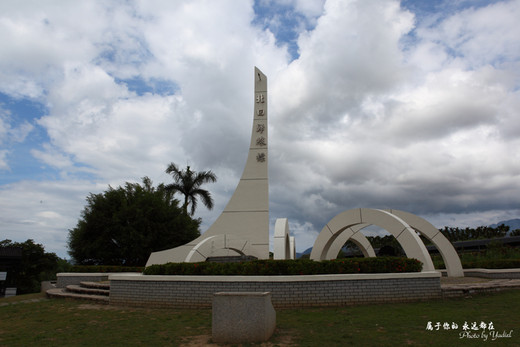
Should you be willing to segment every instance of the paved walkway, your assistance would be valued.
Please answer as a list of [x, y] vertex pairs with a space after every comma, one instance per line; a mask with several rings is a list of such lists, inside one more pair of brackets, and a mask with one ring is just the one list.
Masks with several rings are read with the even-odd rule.
[[453, 296], [459, 296], [474, 293], [492, 292], [510, 289], [520, 289], [520, 279], [491, 279], [475, 277], [463, 277], [459, 278], [445, 277], [441, 277], [441, 288], [443, 295], [448, 297]]

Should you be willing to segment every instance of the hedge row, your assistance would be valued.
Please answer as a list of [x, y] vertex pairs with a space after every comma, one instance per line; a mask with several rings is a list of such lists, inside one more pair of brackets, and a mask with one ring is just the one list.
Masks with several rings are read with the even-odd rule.
[[144, 267], [134, 267], [120, 266], [114, 265], [116, 266], [106, 265], [75, 265], [71, 267], [70, 272], [77, 273], [108, 273], [131, 272], [142, 272], [144, 269]]
[[233, 275], [248, 276], [297, 275], [336, 274], [371, 273], [417, 272], [422, 271], [422, 263], [415, 259], [392, 257], [379, 257], [375, 258], [357, 258], [341, 259], [326, 261], [298, 260], [259, 260], [235, 263], [215, 263], [211, 262], [191, 263], [169, 263], [161, 265], [154, 265], [147, 267], [144, 271], [144, 275]]
[[462, 264], [463, 268], [468, 269], [475, 268], [498, 269], [520, 268], [520, 259], [489, 259], [487, 260], [463, 261]]

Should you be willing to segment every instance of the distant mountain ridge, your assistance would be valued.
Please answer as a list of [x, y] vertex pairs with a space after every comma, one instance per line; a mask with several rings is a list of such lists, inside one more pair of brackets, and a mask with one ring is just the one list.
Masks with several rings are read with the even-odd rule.
[[512, 220], [501, 221], [495, 224], [490, 225], [489, 227], [494, 228], [498, 227], [498, 226], [503, 224], [510, 227], [510, 228], [509, 232], [513, 231], [517, 229], [520, 229], [520, 219], [510, 219]]
[[312, 247], [311, 247], [309, 248], [304, 251], [300, 253], [297, 252], [296, 255], [297, 260], [299, 258], [303, 255], [309, 254], [309, 256], [312, 250]]

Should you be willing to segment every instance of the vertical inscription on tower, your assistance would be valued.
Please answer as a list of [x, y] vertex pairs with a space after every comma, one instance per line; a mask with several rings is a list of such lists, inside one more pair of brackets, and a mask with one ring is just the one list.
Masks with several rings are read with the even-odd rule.
[[253, 148], [260, 150], [256, 155], [256, 162], [263, 163], [267, 161], [267, 122], [267, 82], [263, 75], [262, 76], [258, 71], [255, 83], [255, 121], [254, 130], [256, 135], [251, 144]]

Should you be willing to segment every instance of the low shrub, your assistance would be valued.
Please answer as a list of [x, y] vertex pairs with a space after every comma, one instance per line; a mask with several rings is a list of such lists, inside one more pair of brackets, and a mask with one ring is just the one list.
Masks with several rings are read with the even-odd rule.
[[370, 273], [420, 272], [422, 269], [422, 263], [415, 259], [395, 257], [379, 257], [375, 258], [357, 258], [341, 259], [326, 261], [314, 261], [306, 259], [292, 260], [261, 260], [233, 263], [214, 263], [210, 262], [190, 263], [169, 263], [161, 265], [153, 265], [146, 268], [143, 273], [146, 275], [228, 275], [251, 276], [257, 275], [262, 276], [293, 275], [339, 274]]
[[73, 265], [69, 272], [78, 273], [108, 273], [129, 272], [143, 272], [144, 267], [132, 267], [112, 265]]
[[482, 259], [484, 260], [468, 261], [463, 261], [462, 264], [463, 268], [468, 269], [475, 268], [498, 269], [520, 268], [520, 259]]

